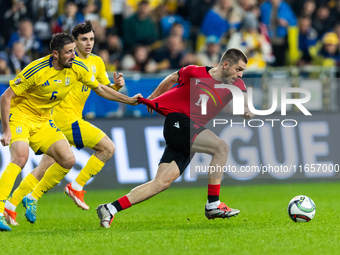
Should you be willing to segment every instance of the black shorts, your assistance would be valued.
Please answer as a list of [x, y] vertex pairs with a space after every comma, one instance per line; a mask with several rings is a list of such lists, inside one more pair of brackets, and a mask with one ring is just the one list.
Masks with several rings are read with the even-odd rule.
[[171, 113], [166, 116], [163, 133], [166, 143], [166, 147], [163, 154], [159, 164], [164, 163], [169, 163], [174, 160], [179, 168], [181, 174], [182, 174], [190, 162], [191, 158], [195, 155], [190, 150], [194, 140], [199, 133], [206, 129], [206, 128], [195, 123], [187, 116], [181, 113]]

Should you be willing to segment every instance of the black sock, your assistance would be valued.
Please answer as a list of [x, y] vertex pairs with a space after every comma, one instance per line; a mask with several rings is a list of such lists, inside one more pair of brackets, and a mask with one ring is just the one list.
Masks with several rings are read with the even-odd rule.
[[208, 195], [208, 202], [210, 203], [214, 202], [219, 201], [219, 196], [216, 196]]
[[117, 212], [121, 211], [122, 209], [122, 207], [118, 201], [118, 200], [115, 201], [110, 204], [112, 205], [116, 208]]

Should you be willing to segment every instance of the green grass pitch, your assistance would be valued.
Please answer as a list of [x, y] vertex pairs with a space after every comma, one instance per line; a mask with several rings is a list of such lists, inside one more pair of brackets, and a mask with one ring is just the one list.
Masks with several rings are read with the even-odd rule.
[[[7, 255], [16, 254], [26, 255], [31, 254], [65, 254], [69, 255], [84, 254], [212, 254], [336, 254], [340, 251], [339, 232], [339, 217], [340, 205], [339, 201], [340, 187], [338, 182], [325, 183], [288, 184], [222, 187], [220, 199], [232, 207], [242, 210], [236, 218], [207, 220], [204, 214], [204, 207], [207, 191], [206, 187], [192, 188], [181, 188], [173, 187], [149, 200], [117, 214], [110, 229], [100, 228], [95, 209], [98, 204], [115, 200], [128, 192], [128, 190], [89, 191], [85, 196], [85, 201], [90, 205], [90, 211], [83, 211], [74, 205], [71, 199], [64, 194], [57, 192], [48, 193], [39, 201], [36, 224], [31, 224], [24, 218], [24, 208], [19, 204], [17, 220], [21, 226], [12, 226], [12, 232], [0, 232], [1, 254]], [[316, 205], [316, 216], [310, 223], [296, 223], [289, 219], [287, 212], [287, 204], [295, 195], [306, 195], [311, 197]]]

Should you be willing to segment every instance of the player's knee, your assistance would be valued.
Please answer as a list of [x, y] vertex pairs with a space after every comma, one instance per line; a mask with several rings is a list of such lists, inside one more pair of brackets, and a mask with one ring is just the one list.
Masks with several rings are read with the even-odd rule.
[[11, 162], [17, 165], [22, 169], [23, 169], [28, 159], [28, 155], [18, 155], [12, 159]]
[[158, 179], [154, 180], [155, 182], [155, 187], [157, 192], [160, 192], [165, 190], [170, 187], [170, 186], [172, 182], [172, 180], [170, 179]]
[[108, 160], [109, 159], [113, 156], [113, 155], [115, 151], [115, 147], [113, 142], [110, 143], [106, 146], [105, 147], [104, 152], [105, 150], [105, 154]]
[[63, 168], [70, 169], [72, 168], [76, 161], [76, 160], [73, 154], [71, 155], [64, 156], [62, 160], [60, 161], [62, 162], [58, 162]]
[[229, 152], [229, 146], [221, 139], [219, 139], [216, 145], [215, 151], [215, 155], [218, 156], [223, 157], [227, 157], [227, 156]]

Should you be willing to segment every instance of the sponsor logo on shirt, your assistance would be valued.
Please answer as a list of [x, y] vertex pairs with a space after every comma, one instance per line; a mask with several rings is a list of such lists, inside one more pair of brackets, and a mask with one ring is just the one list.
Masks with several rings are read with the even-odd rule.
[[94, 82], [95, 78], [93, 74], [92, 73], [91, 81]]
[[16, 85], [20, 84], [22, 80], [20, 79], [22, 78], [19, 78], [15, 80], [14, 83]]
[[49, 86], [49, 84], [50, 86], [49, 81], [46, 81], [42, 86]]

